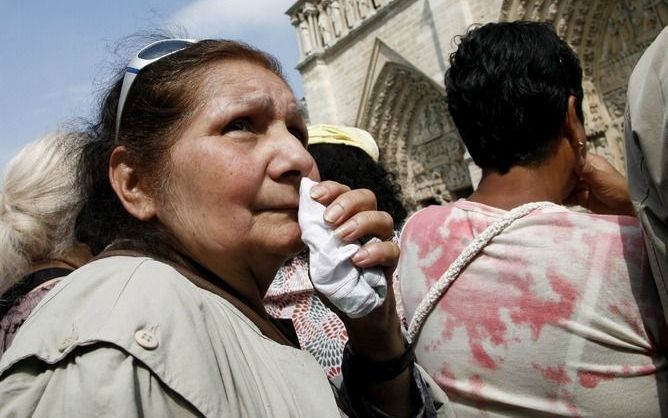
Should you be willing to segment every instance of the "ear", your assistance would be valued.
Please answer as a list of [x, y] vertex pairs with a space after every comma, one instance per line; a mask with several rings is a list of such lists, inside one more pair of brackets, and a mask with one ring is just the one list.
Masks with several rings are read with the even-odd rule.
[[578, 142], [584, 143], [586, 138], [585, 136], [583, 123], [578, 116], [576, 110], [577, 100], [575, 95], [569, 96], [566, 114], [564, 122], [564, 134], [574, 149], [579, 146]]
[[109, 163], [109, 176], [111, 185], [125, 209], [133, 216], [142, 221], [147, 221], [153, 218], [156, 214], [156, 208], [154, 200], [150, 195], [145, 185], [146, 181], [141, 175], [131, 155], [124, 146], [118, 146], [112, 152]]
[[576, 170], [581, 169], [584, 164], [587, 150], [586, 145], [586, 135], [584, 129], [583, 123], [578, 116], [576, 109], [577, 104], [577, 100], [575, 96], [571, 95], [568, 100], [568, 105], [564, 125], [564, 133], [575, 155], [577, 163]]

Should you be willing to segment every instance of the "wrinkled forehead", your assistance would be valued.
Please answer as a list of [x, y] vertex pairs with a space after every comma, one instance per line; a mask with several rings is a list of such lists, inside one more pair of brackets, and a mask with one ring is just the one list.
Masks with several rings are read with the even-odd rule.
[[291, 89], [285, 80], [280, 76], [269, 69], [257, 63], [235, 59], [211, 63], [206, 68], [202, 69], [199, 83], [202, 91], [202, 93], [211, 95], [230, 94], [251, 94], [256, 91], [260, 90], [273, 95], [282, 96], [293, 101], [296, 101]]
[[201, 92], [198, 96], [200, 101], [199, 106], [205, 108], [225, 108], [233, 105], [247, 107], [254, 107], [270, 113], [287, 117], [299, 116], [299, 109], [297, 101], [288, 84], [280, 77], [271, 71], [257, 64], [238, 61], [236, 62], [226, 62], [212, 65], [203, 75], [200, 87]]

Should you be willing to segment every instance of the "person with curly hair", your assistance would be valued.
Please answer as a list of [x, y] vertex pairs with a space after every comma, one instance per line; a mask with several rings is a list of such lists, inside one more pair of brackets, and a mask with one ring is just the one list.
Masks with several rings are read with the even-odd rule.
[[598, 214], [572, 210], [564, 206], [592, 179], [586, 172], [602, 158], [586, 154], [581, 63], [575, 53], [548, 24], [532, 22], [490, 23], [470, 30], [460, 40], [445, 76], [448, 109], [473, 160], [483, 171], [479, 186], [471, 196], [446, 205], [427, 207], [411, 217], [401, 233], [400, 286], [417, 360], [450, 396], [457, 416], [499, 416], [530, 417], [543, 416], [598, 417], [659, 416], [668, 412], [668, 330], [650, 271], [639, 222], [629, 204], [612, 209], [603, 205], [590, 205]]

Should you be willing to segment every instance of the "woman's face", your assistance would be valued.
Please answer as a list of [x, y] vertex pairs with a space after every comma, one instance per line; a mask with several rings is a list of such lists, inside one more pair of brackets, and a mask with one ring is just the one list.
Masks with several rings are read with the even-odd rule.
[[297, 217], [299, 184], [302, 177], [315, 174], [315, 163], [306, 149], [307, 131], [293, 94], [285, 83], [273, 73], [255, 64], [242, 61], [229, 61], [210, 65], [200, 89], [203, 103], [193, 115], [187, 127], [170, 151], [171, 166], [166, 195], [158, 203], [158, 220], [174, 234], [186, 253], [225, 280], [243, 294], [252, 298], [259, 287], [263, 293], [280, 264], [302, 248]]

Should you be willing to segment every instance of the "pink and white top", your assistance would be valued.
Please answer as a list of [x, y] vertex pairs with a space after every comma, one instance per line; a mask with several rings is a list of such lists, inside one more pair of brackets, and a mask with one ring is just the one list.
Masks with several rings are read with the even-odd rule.
[[[447, 393], [458, 416], [541, 416], [650, 417], [668, 413], [668, 332], [647, 263], [639, 223], [633, 217], [593, 215], [571, 211], [559, 205], [549, 205], [516, 221], [487, 245], [462, 272], [438, 303], [427, 319], [415, 345], [416, 359]], [[449, 205], [428, 207], [410, 218], [401, 234], [401, 255], [398, 274], [405, 313], [409, 322], [425, 294], [473, 239], [508, 212], [474, 202], [460, 200]]]

